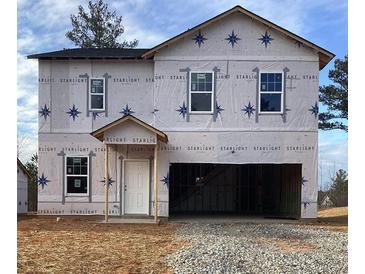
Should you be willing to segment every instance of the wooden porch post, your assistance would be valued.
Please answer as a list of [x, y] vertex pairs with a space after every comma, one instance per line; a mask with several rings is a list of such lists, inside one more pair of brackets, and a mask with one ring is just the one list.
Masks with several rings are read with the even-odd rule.
[[154, 148], [154, 173], [153, 171], [154, 177], [154, 212], [155, 212], [154, 216], [154, 220], [157, 224], [158, 206], [158, 199], [157, 182], [157, 143]]
[[105, 223], [109, 222], [108, 221], [108, 189], [109, 185], [108, 164], [108, 146], [106, 143], [104, 146], [105, 150], [104, 155], [104, 167], [105, 173], [104, 171], [105, 183]]

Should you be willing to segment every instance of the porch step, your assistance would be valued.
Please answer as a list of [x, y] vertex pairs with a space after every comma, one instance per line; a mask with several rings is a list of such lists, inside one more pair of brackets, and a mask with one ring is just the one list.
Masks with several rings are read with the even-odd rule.
[[[155, 224], [155, 222], [153, 218], [149, 217], [142, 217], [144, 218], [138, 217], [110, 217], [108, 221], [108, 225], [109, 223], [112, 224]], [[105, 220], [103, 220], [99, 223], [105, 223]]]

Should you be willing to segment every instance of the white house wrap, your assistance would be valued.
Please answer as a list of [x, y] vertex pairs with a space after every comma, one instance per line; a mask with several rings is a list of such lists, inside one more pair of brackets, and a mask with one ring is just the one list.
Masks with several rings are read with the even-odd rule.
[[[315, 218], [317, 214], [317, 169], [318, 141], [317, 130], [319, 70], [333, 58], [333, 54], [291, 33], [237, 6], [151, 49], [139, 50], [80, 49], [38, 54], [28, 58], [39, 58], [39, 170], [40, 178], [38, 214], [104, 214], [104, 143], [109, 146], [109, 214], [117, 216], [131, 214], [153, 215], [155, 202], [153, 164], [154, 148], [157, 144], [157, 198], [158, 216], [168, 217], [172, 213], [232, 213], [301, 218]], [[122, 117], [131, 117], [119, 124], [114, 123]], [[102, 137], [96, 139], [94, 133], [102, 131]], [[200, 170], [199, 176], [192, 175], [196, 167]], [[185, 170], [182, 175], [178, 175], [179, 170]]]

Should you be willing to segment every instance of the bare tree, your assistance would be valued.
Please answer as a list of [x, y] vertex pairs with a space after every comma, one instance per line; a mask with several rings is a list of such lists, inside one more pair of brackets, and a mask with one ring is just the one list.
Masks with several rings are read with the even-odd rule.
[[17, 158], [21, 157], [23, 152], [24, 152], [24, 148], [28, 145], [29, 145], [29, 138], [24, 135], [18, 135], [17, 138]]

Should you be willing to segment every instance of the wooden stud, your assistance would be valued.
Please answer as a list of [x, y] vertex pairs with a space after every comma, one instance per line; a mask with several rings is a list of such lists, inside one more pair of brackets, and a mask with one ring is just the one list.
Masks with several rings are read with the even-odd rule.
[[106, 143], [104, 146], [105, 150], [104, 155], [104, 166], [105, 188], [105, 223], [109, 222], [108, 221], [108, 191], [109, 183], [108, 178], [109, 180], [108, 169], [108, 146]]
[[157, 143], [154, 148], [154, 170], [153, 175], [154, 173], [154, 209], [155, 213], [154, 216], [154, 220], [157, 224], [158, 212], [158, 199], [157, 182]]

